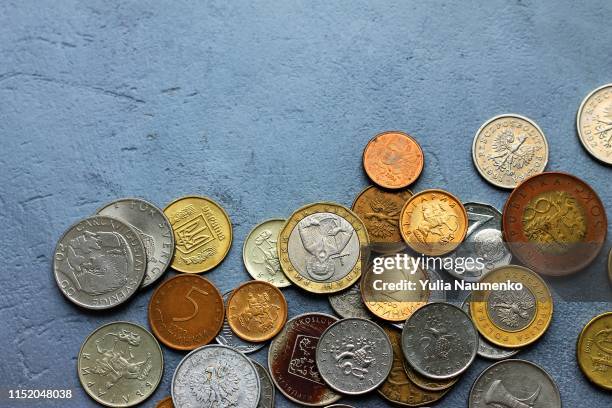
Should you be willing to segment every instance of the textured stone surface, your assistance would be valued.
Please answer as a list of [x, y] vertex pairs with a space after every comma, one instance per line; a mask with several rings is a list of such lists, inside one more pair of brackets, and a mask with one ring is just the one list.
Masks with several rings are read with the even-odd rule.
[[[587, 156], [575, 133], [575, 114], [581, 100], [592, 88], [611, 81], [612, 55], [610, 50], [612, 3], [604, 0], [581, 3], [494, 0], [479, 5], [472, 2], [309, 2], [233, 1], [199, 2], [142, 1], [117, 4], [101, 1], [0, 2], [0, 169], [0, 220], [2, 224], [0, 306], [1, 335], [0, 390], [4, 398], [6, 388], [71, 388], [76, 396], [63, 407], [96, 406], [80, 388], [76, 374], [76, 355], [83, 340], [96, 326], [119, 319], [146, 324], [146, 307], [152, 288], [145, 290], [119, 310], [90, 314], [64, 300], [51, 275], [51, 255], [57, 238], [71, 224], [113, 198], [139, 195], [163, 206], [177, 196], [194, 193], [208, 195], [223, 204], [234, 222], [235, 243], [224, 264], [206, 275], [224, 292], [249, 278], [241, 262], [241, 245], [250, 228], [262, 219], [288, 216], [293, 209], [315, 200], [332, 200], [348, 205], [367, 182], [361, 168], [361, 149], [379, 130], [402, 129], [416, 136], [425, 150], [426, 170], [413, 188], [444, 187], [464, 199], [502, 205], [508, 193], [493, 188], [479, 177], [471, 162], [471, 139], [483, 120], [502, 112], [516, 112], [535, 119], [547, 134], [550, 146], [549, 169], [569, 171], [591, 182], [606, 203], [611, 203], [610, 170]], [[595, 314], [612, 308], [610, 303], [557, 303], [553, 326], [541, 342], [518, 355], [543, 365], [559, 383], [565, 407], [606, 407], [612, 398], [586, 383], [575, 362], [575, 341], [581, 327]], [[488, 363], [479, 359], [439, 407], [465, 407], [472, 381]], [[308, 296], [292, 288], [286, 290], [291, 316], [308, 310], [330, 311], [326, 299]], [[602, 254], [593, 266], [575, 278], [588, 281], [612, 300]], [[164, 380], [147, 407], [169, 393], [171, 375], [183, 354], [164, 348], [166, 363]], [[350, 400], [356, 406], [384, 406], [376, 395]], [[45, 400], [24, 404], [0, 402], [2, 406], [58, 406]], [[267, 347], [254, 356], [260, 363], [266, 360]], [[278, 406], [291, 405], [279, 395]]]

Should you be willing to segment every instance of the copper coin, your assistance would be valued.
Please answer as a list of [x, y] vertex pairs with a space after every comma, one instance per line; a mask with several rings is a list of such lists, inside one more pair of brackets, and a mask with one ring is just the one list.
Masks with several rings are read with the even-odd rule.
[[573, 175], [557, 172], [546, 172], [527, 179], [511, 193], [504, 207], [503, 216], [503, 235], [513, 255], [524, 264], [539, 273], [558, 276], [567, 275], [582, 269], [591, 263], [600, 251], [605, 241], [607, 230], [607, 220], [604, 206], [595, 191], [586, 183]]
[[156, 337], [167, 346], [179, 350], [191, 350], [207, 344], [213, 340], [221, 329], [224, 319], [224, 305], [222, 297], [217, 288], [208, 280], [198, 275], [178, 275], [165, 281], [156, 289], [151, 298], [148, 308], [148, 314], [149, 324]]
[[171, 396], [167, 396], [167, 397], [157, 402], [156, 407], [157, 408], [174, 408], [173, 402]]
[[262, 342], [270, 339], [280, 332], [286, 322], [288, 311], [288, 306], [283, 294], [276, 286], [264, 281], [253, 280], [245, 283], [233, 290], [228, 300], [227, 308], [227, 317], [229, 326], [236, 335], [244, 340], [254, 342]]
[[379, 134], [369, 141], [363, 153], [363, 165], [366, 173], [372, 181], [383, 188], [396, 189], [404, 188], [411, 184], [418, 178], [422, 171], [424, 164], [424, 157], [422, 149], [416, 140], [408, 134], [397, 131], [392, 131]]

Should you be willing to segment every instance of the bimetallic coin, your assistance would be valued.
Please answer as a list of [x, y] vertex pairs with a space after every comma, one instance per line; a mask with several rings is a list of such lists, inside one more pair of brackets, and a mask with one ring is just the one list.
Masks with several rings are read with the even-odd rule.
[[164, 213], [172, 225], [175, 238], [175, 249], [171, 264], [172, 268], [185, 273], [195, 273], [206, 272], [221, 263], [229, 251], [232, 241], [232, 226], [229, 217], [222, 207], [210, 198], [197, 196], [186, 196], [172, 202], [164, 209]]
[[[264, 347], [265, 343], [261, 342], [256, 343], [243, 340], [234, 334], [227, 321], [227, 315], [225, 317], [222, 328], [216, 338], [216, 342], [219, 344], [231, 347], [243, 353], [248, 354], [259, 350]], [[227, 306], [227, 301], [232, 292], [231, 290], [223, 294], [223, 300], [225, 305]]]
[[251, 360], [242, 353], [227, 346], [214, 344], [201, 347], [187, 354], [178, 365], [172, 379], [171, 390], [174, 405], [178, 408], [234, 406], [244, 408], [257, 408], [260, 396], [260, 387], [259, 378], [255, 367]]
[[413, 369], [403, 357], [403, 366], [405, 373], [410, 381], [411, 381], [418, 387], [428, 391], [441, 391], [448, 390], [457, 383], [461, 376], [457, 376], [449, 379], [441, 379], [437, 380], [428, 378], [420, 374]]
[[347, 288], [354, 284], [361, 277], [361, 249], [367, 247], [369, 243], [368, 234], [361, 220], [353, 212], [338, 204], [332, 203], [314, 203], [301, 208], [292, 214], [281, 231], [278, 242], [278, 249], [282, 269], [290, 280], [299, 287], [312, 293], [335, 293]]
[[154, 205], [144, 200], [135, 198], [124, 198], [110, 203], [98, 210], [98, 215], [109, 216], [121, 220], [137, 231], [145, 247], [147, 263], [144, 279], [141, 286], [145, 288], [160, 278], [170, 264], [174, 250], [174, 236], [171, 225], [162, 211]]
[[160, 347], [154, 336], [141, 326], [128, 322], [113, 322], [100, 327], [88, 336], [79, 351], [77, 369], [80, 382], [87, 394], [100, 404], [110, 407], [130, 407], [141, 403], [154, 393], [161, 380], [163, 373], [163, 355]]
[[251, 360], [254, 365], [258, 375], [260, 382], [260, 388], [261, 392], [259, 401], [258, 408], [274, 408], [275, 388], [268, 370], [259, 363], [253, 360]]
[[612, 390], [612, 312], [607, 312], [593, 318], [583, 329], [579, 337], [577, 345], [577, 360], [580, 367], [585, 376], [592, 382], [603, 389]]
[[158, 401], [155, 407], [156, 408], [174, 408], [174, 407], [171, 396], [168, 396], [162, 400]]
[[391, 370], [393, 361], [393, 352], [389, 338], [380, 326], [368, 319], [348, 318], [339, 321], [331, 325], [321, 336], [316, 349], [316, 363], [322, 378], [333, 389], [344, 394], [355, 395], [367, 393], [375, 389], [384, 382]]
[[592, 91], [583, 101], [577, 113], [577, 128], [580, 140], [585, 148], [592, 156], [601, 161], [608, 164], [612, 164], [612, 84], [606, 84]]
[[510, 189], [514, 188], [524, 180], [529, 177], [544, 171], [548, 160], [548, 144], [543, 132], [536, 123], [526, 117], [514, 114], [504, 114], [490, 119], [482, 125], [475, 135], [472, 148], [472, 154], [475, 167], [485, 180], [498, 187]]
[[79, 306], [90, 309], [106, 309], [117, 306], [131, 297], [139, 288], [145, 275], [146, 263], [146, 251], [138, 232], [122, 221], [106, 216], [94, 216], [82, 220], [70, 227], [59, 240], [54, 253], [53, 270], [56, 281], [62, 293], [71, 301]]
[[328, 297], [329, 302], [334, 312], [343, 318], [358, 318], [371, 319], [372, 315], [365, 306], [362, 300], [360, 289], [360, 283], [358, 282], [349, 288], [339, 293], [330, 294]]
[[402, 349], [405, 358], [412, 368], [420, 374], [433, 379], [448, 379], [457, 376], [465, 371], [473, 362], [477, 353], [478, 343], [478, 334], [469, 316], [458, 307], [448, 303], [430, 303], [417, 310], [407, 321], [402, 332]]
[[215, 286], [209, 281], [201, 276], [180, 274], [165, 281], [155, 290], [150, 300], [148, 308], [148, 318], [150, 327], [157, 338], [163, 343], [169, 347], [180, 350], [192, 350], [211, 342], [219, 332], [224, 320], [224, 304], [221, 295]]
[[528, 361], [516, 359], [511, 359], [498, 362], [490, 366], [482, 372], [473, 385], [469, 397], [469, 408], [515, 407], [520, 408], [561, 408], [561, 397], [557, 386], [554, 381], [546, 371], [535, 364]]
[[259, 224], [250, 232], [245, 241], [243, 247], [243, 261], [247, 270], [252, 277], [257, 280], [265, 281], [277, 287], [287, 287], [291, 284], [282, 271], [279, 260], [277, 243], [279, 234], [286, 221], [283, 219], [270, 219]]
[[287, 303], [281, 291], [272, 284], [262, 281], [249, 281], [234, 289], [229, 297], [227, 304], [227, 319], [230, 327], [237, 336], [251, 342], [260, 342], [268, 340], [275, 336], [283, 327], [287, 319], [288, 309]]

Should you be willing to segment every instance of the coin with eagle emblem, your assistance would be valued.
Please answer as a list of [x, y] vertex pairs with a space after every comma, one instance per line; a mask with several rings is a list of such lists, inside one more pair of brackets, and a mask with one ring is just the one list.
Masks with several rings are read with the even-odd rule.
[[577, 116], [577, 129], [580, 140], [585, 148], [592, 156], [605, 163], [612, 165], [612, 84], [606, 84], [594, 90], [585, 97], [579, 109]]

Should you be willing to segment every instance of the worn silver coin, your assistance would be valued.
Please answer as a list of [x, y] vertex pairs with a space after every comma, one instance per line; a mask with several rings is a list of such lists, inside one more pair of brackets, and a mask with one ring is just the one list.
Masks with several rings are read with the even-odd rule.
[[455, 377], [464, 372], [473, 362], [477, 353], [478, 345], [478, 333], [469, 316], [457, 306], [447, 303], [430, 303], [417, 310], [407, 321], [402, 332], [402, 350], [408, 363], [418, 373], [432, 379], [447, 379]]
[[389, 338], [382, 328], [370, 320], [357, 318], [347, 318], [339, 321], [330, 326], [322, 335], [316, 349], [316, 363], [323, 379], [332, 389], [344, 394], [355, 395], [367, 393], [375, 389], [385, 381], [391, 370], [393, 361], [393, 351]]
[[[240, 338], [234, 334], [227, 320], [227, 316], [225, 316], [222, 328], [221, 330], [215, 339], [218, 344], [231, 347], [243, 353], [248, 354], [259, 350], [265, 346], [266, 342], [260, 342], [256, 343], [247, 341]], [[227, 301], [232, 292], [231, 290], [223, 294], [223, 300], [225, 305], [227, 305]]]
[[275, 388], [270, 375], [267, 369], [259, 363], [253, 360], [252, 360], [258, 375], [260, 382], [260, 397], [259, 401], [258, 408], [274, 408], [275, 392]]
[[[434, 289], [429, 291], [429, 296], [428, 303], [445, 302], [446, 300], [446, 294], [445, 290], [441, 289], [441, 285], [437, 287], [434, 287]], [[442, 278], [435, 270], [431, 269], [426, 269], [425, 272], [427, 273], [429, 282], [435, 282], [439, 281], [442, 282]], [[404, 328], [405, 322], [399, 323], [392, 323], [391, 325], [401, 330]]]
[[469, 401], [469, 408], [513, 407], [522, 408], [561, 408], [562, 404], [558, 387], [550, 375], [542, 368], [532, 362], [516, 359], [511, 359], [498, 362], [485, 369], [475, 381], [470, 392]]
[[372, 319], [372, 314], [367, 309], [364, 304], [361, 296], [360, 283], [358, 282], [347, 290], [329, 295], [328, 298], [330, 304], [335, 313], [336, 313], [343, 318], [357, 318]]
[[124, 198], [112, 202], [96, 211], [100, 215], [109, 216], [125, 222], [138, 232], [145, 248], [147, 259], [147, 264], [144, 279], [141, 286], [146, 287], [158, 280], [166, 270], [171, 262], [174, 250], [174, 234], [170, 223], [162, 211], [153, 204], [142, 199], [136, 198]]
[[581, 104], [577, 114], [577, 129], [580, 140], [584, 147], [592, 156], [606, 164], [612, 165], [612, 82], [599, 87], [588, 94]]
[[146, 265], [146, 252], [138, 232], [124, 222], [114, 218], [105, 216], [94, 216], [82, 220], [71, 226], [62, 236], [58, 242], [54, 253], [53, 270], [56, 281], [61, 291], [70, 301], [84, 308], [100, 310], [114, 307], [128, 300], [139, 288], [144, 278]]
[[290, 286], [292, 284], [285, 275], [281, 268], [277, 248], [278, 236], [286, 221], [283, 219], [270, 219], [259, 224], [252, 230], [244, 241], [243, 250], [243, 262], [248, 272], [254, 279], [268, 282], [279, 288]]
[[222, 345], [206, 345], [192, 351], [183, 358], [178, 365], [172, 379], [171, 393], [175, 408], [223, 407], [250, 408], [257, 408], [260, 396], [260, 387], [259, 378], [255, 367], [251, 360], [242, 353], [230, 347]]

